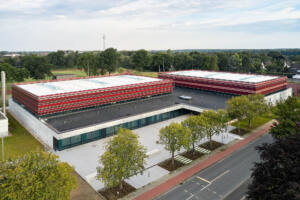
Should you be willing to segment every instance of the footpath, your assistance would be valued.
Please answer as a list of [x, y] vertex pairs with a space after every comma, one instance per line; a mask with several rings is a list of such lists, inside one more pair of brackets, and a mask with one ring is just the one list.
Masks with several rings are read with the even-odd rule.
[[249, 143], [266, 133], [271, 127], [274, 121], [275, 120], [271, 120], [271, 121], [260, 127], [254, 130], [249, 136], [242, 140], [236, 143], [229, 147], [225, 150], [214, 155], [213, 155], [205, 160], [194, 166], [173, 177], [161, 184], [157, 186], [134, 198], [136, 200], [148, 200], [153, 199], [161, 194], [165, 193], [166, 192], [175, 186], [179, 184], [185, 180], [189, 178], [200, 171], [221, 160], [228, 156], [234, 152], [240, 149]]

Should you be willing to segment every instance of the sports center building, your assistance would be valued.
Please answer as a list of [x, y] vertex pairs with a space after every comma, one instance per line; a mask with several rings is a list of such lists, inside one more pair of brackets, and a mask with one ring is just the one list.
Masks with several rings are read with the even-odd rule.
[[168, 79], [172, 79], [176, 86], [186, 87], [217, 92], [228, 93], [236, 95], [261, 94], [267, 95], [287, 88], [287, 77], [270, 76], [249, 74], [232, 73], [224, 72], [209, 71], [191, 70], [185, 70], [187, 71], [168, 72], [159, 74], [159, 78]]
[[19, 83], [12, 86], [12, 97], [9, 101], [9, 111], [20, 122], [37, 138], [46, 145], [56, 150], [62, 150], [103, 138], [111, 136], [117, 133], [120, 127], [134, 129], [173, 118], [188, 113], [200, 113], [206, 109], [221, 109], [226, 107], [226, 101], [235, 95], [260, 93], [266, 95], [266, 99], [273, 103], [281, 99], [285, 99], [293, 93], [287, 86], [287, 81], [286, 77], [255, 75], [194, 70], [159, 73], [159, 78], [155, 78], [125, 74], [98, 77], [76, 78], [61, 80]]

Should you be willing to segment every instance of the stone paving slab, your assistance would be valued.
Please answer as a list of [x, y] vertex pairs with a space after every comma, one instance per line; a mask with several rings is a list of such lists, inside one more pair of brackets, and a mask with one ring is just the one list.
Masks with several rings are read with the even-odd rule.
[[211, 151], [201, 147], [195, 147], [195, 150], [201, 153], [208, 154], [211, 152]]
[[184, 164], [188, 164], [192, 162], [193, 161], [183, 156], [179, 155], [178, 155], [176, 156], [175, 156], [174, 160], [175, 158], [175, 160], [180, 162]]
[[144, 174], [139, 174], [132, 177], [125, 181], [137, 189], [142, 187], [156, 180], [169, 173], [169, 171], [162, 168], [157, 165], [147, 169], [142, 173]]

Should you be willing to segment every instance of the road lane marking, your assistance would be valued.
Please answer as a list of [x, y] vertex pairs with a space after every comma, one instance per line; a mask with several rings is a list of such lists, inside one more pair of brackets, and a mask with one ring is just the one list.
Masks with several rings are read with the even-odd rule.
[[190, 194], [192, 195], [185, 200], [188, 200], [190, 199], [195, 196], [192, 194]]
[[197, 178], [205, 182], [210, 183], [211, 183], [211, 182], [199, 176], [197, 176]]
[[228, 170], [224, 172], [212, 180], [210, 181], [213, 182], [218, 179], [225, 175], [226, 174], [230, 172], [230, 170]]
[[222, 173], [218, 176], [212, 180], [211, 181], [211, 182], [200, 190], [201, 191], [202, 191], [208, 187], [215, 181], [223, 176], [229, 172], [231, 171], [229, 170], [226, 171]]

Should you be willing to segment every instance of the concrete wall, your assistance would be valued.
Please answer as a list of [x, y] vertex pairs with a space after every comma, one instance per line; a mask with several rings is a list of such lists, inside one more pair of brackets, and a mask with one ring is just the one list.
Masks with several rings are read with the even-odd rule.
[[57, 135], [54, 130], [51, 129], [40, 120], [33, 115], [18, 104], [16, 103], [10, 98], [9, 101], [9, 111], [26, 129], [35, 137], [40, 141], [50, 147], [53, 148], [53, 136], [57, 136]]
[[290, 96], [292, 96], [292, 88], [287, 88], [287, 89], [280, 91], [276, 93], [270, 94], [272, 95], [265, 96], [266, 101], [271, 104], [274, 105], [278, 102], [281, 101], [285, 100]]
[[0, 115], [0, 137], [4, 137], [8, 136], [8, 120], [6, 116], [1, 112], [0, 113], [1, 117]]

